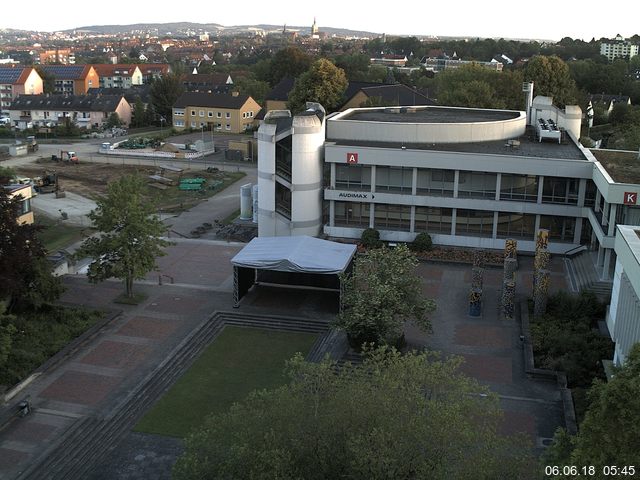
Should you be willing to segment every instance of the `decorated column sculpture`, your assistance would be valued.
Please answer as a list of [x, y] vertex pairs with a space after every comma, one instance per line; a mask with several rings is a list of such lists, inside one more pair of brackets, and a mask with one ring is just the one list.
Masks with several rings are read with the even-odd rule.
[[508, 319], [513, 319], [514, 315], [515, 293], [516, 284], [514, 275], [512, 275], [511, 279], [507, 278], [506, 277], [503, 283], [502, 302], [502, 308], [504, 317]]
[[541, 316], [546, 313], [548, 294], [550, 272], [547, 270], [539, 270], [536, 274], [536, 289], [534, 295], [534, 316]]

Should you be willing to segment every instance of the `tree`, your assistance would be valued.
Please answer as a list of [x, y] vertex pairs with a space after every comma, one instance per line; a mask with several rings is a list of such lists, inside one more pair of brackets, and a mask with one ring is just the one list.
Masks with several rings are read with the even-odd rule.
[[131, 126], [137, 128], [142, 127], [146, 125], [147, 115], [144, 103], [142, 102], [141, 98], [137, 97], [133, 108]]
[[614, 465], [618, 466], [633, 465], [638, 469], [638, 454], [640, 447], [640, 435], [637, 427], [640, 423], [640, 343], [636, 343], [631, 349], [623, 366], [615, 371], [614, 376], [605, 383], [600, 380], [595, 381], [589, 392], [589, 407], [577, 435], [571, 438], [564, 430], [559, 430], [554, 438], [555, 442], [549, 450], [545, 459], [551, 458], [555, 461], [554, 465], [595, 465], [597, 474], [594, 478], [605, 478], [601, 467]]
[[241, 93], [246, 94], [252, 97], [258, 104], [262, 104], [265, 98], [271, 89], [268, 83], [263, 81], [245, 77], [246, 78], [240, 78], [234, 85], [239, 89]]
[[496, 433], [501, 416], [498, 398], [485, 387], [459, 373], [461, 358], [442, 359], [435, 353], [410, 353], [403, 356], [396, 351], [382, 348], [368, 352], [363, 365], [340, 367], [327, 359], [319, 364], [307, 363], [299, 353], [286, 365], [290, 383], [275, 390], [255, 392], [225, 413], [208, 417], [202, 426], [187, 438], [185, 452], [175, 465], [173, 473], [176, 480], [199, 479], [294, 479], [317, 480], [344, 478], [357, 479], [463, 479], [534, 478], [534, 466], [528, 445], [520, 438], [505, 438]]
[[344, 285], [343, 310], [338, 316], [334, 325], [346, 331], [352, 345], [357, 348], [365, 343], [396, 344], [401, 341], [405, 321], [411, 320], [424, 331], [430, 331], [431, 325], [427, 315], [435, 309], [435, 302], [424, 297], [422, 291], [422, 281], [415, 271], [417, 260], [405, 244], [392, 249], [384, 248], [371, 250], [356, 259], [353, 273], [347, 276], [343, 275], [341, 279]]
[[37, 74], [42, 78], [43, 84], [43, 93], [47, 94], [51, 94], [55, 92], [55, 76], [51, 73], [40, 66], [35, 67]]
[[556, 56], [551, 56], [537, 55], [529, 60], [524, 70], [524, 75], [525, 81], [533, 81], [536, 95], [540, 95], [553, 97], [555, 105], [563, 106], [575, 103], [577, 98], [577, 91], [575, 83], [570, 74], [569, 69], [566, 63]]
[[112, 112], [109, 116], [105, 125], [107, 129], [108, 128], [115, 128], [119, 127], [123, 125], [123, 123], [119, 116], [120, 115], [116, 112]]
[[346, 76], [343, 70], [337, 67], [330, 61], [323, 58], [314, 62], [308, 71], [299, 76], [296, 80], [293, 88], [289, 95], [288, 107], [291, 111], [296, 113], [304, 110], [306, 101], [318, 102], [323, 105], [328, 112], [332, 112], [339, 107], [348, 84]]
[[165, 226], [154, 213], [154, 207], [144, 195], [146, 185], [142, 178], [136, 175], [127, 175], [108, 185], [107, 195], [97, 201], [97, 208], [88, 215], [94, 226], [102, 234], [86, 239], [75, 256], [79, 257], [89, 257], [93, 259], [89, 266], [88, 275], [90, 281], [96, 283], [113, 277], [125, 280], [126, 297], [133, 298], [133, 280], [142, 278], [155, 267], [155, 258], [164, 254], [162, 248], [170, 244], [159, 237], [165, 232]]
[[182, 74], [175, 72], [164, 75], [163, 78], [155, 79], [151, 85], [150, 92], [151, 102], [156, 113], [164, 118], [166, 122], [171, 123], [172, 119], [172, 109], [177, 100], [185, 90], [182, 81]]
[[[38, 227], [34, 225], [20, 225], [17, 220], [20, 207], [20, 197], [11, 198], [5, 189], [0, 186], [0, 246], [0, 301], [6, 301], [6, 310], [10, 313], [39, 308], [45, 303], [51, 302], [57, 299], [63, 290], [62, 284], [58, 278], [52, 276], [50, 265], [46, 257], [46, 252], [44, 247], [37, 237]], [[0, 185], [7, 183], [0, 177]], [[6, 169], [1, 175], [7, 175]]]
[[273, 87], [284, 77], [290, 77], [295, 78], [308, 70], [311, 65], [312, 61], [311, 57], [297, 47], [290, 46], [280, 50], [275, 54], [270, 64], [270, 82]]

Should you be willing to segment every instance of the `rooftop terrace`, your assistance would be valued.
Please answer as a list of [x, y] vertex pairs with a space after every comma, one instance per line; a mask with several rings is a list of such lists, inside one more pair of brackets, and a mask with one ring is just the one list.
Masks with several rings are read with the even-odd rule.
[[349, 120], [379, 122], [410, 123], [471, 123], [503, 121], [520, 117], [520, 112], [515, 111], [480, 109], [457, 108], [447, 107], [388, 107], [374, 110], [355, 110], [341, 117], [337, 120]]

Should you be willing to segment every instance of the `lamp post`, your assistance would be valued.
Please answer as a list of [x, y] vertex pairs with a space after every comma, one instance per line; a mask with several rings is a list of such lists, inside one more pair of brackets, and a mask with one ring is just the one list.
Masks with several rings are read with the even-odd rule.
[[164, 116], [160, 116], [161, 135], [162, 139], [163, 139], [163, 122], [167, 123], [166, 122], [166, 120]]

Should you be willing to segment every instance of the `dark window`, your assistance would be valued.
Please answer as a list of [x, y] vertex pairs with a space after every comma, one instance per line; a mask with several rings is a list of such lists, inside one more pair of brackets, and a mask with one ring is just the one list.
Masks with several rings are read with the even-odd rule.
[[382, 230], [391, 230], [410, 231], [410, 221], [411, 207], [404, 205], [398, 205], [376, 204], [374, 212], [374, 228]]
[[275, 190], [276, 195], [275, 202], [275, 208], [276, 212], [282, 215], [286, 218], [290, 220], [291, 218], [291, 192], [289, 189], [277, 182]]
[[456, 227], [455, 234], [458, 236], [470, 235], [477, 236], [486, 236], [491, 237], [493, 230], [493, 223], [494, 213], [491, 211], [475, 210], [457, 209], [456, 220]]
[[495, 199], [496, 189], [497, 174], [493, 173], [463, 171], [459, 171], [458, 197], [479, 198]]
[[502, 174], [501, 179], [501, 187], [500, 200], [508, 200], [532, 202], [537, 202], [538, 186], [538, 177], [530, 175]]
[[397, 192], [411, 194], [412, 190], [412, 186], [413, 168], [399, 167], [376, 167], [376, 192]]
[[568, 204], [573, 205], [577, 205], [578, 199], [578, 188], [579, 180], [575, 179], [558, 177], [546, 177], [545, 175], [543, 185], [543, 191], [542, 202], [545, 203]]
[[348, 202], [344, 202], [336, 201], [334, 211], [334, 226], [346, 226], [351, 227], [366, 228], [369, 226], [370, 208], [370, 204], [366, 203]]
[[550, 216], [542, 215], [540, 217], [540, 228], [549, 230], [549, 238], [555, 241], [572, 243], [574, 235], [576, 221], [575, 217]]
[[371, 166], [351, 165], [342, 165], [338, 164], [336, 167], [336, 178], [335, 185], [336, 189], [357, 190], [362, 190], [371, 191]]
[[450, 234], [451, 232], [452, 208], [426, 207], [417, 206], [415, 212], [415, 231], [420, 232]]
[[427, 169], [418, 168], [417, 185], [417, 195], [428, 195], [452, 197], [453, 193], [454, 182], [455, 174], [454, 170]]
[[533, 241], [535, 232], [535, 215], [527, 214], [503, 212], [499, 212], [497, 227], [497, 238], [520, 238]]

